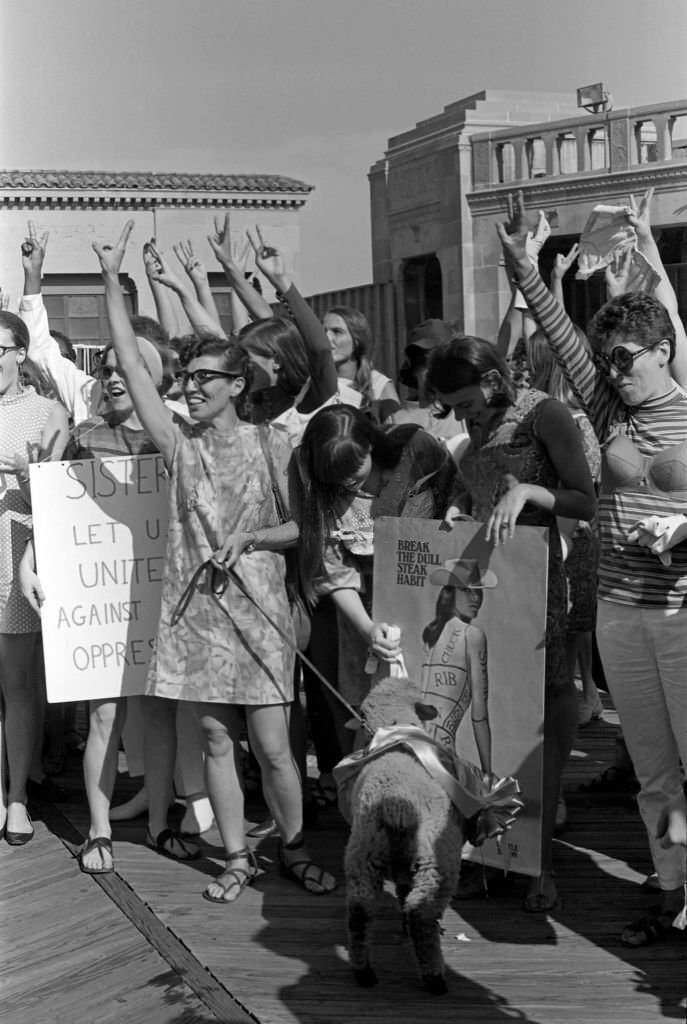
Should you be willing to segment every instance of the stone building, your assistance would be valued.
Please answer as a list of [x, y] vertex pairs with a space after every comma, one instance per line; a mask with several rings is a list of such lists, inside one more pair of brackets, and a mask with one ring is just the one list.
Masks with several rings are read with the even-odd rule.
[[[388, 371], [394, 369], [408, 329], [428, 315], [456, 320], [466, 332], [494, 339], [509, 299], [509, 286], [499, 262], [500, 250], [494, 224], [505, 217], [507, 193], [522, 188], [528, 209], [547, 211], [553, 234], [541, 257], [545, 275], [557, 251], [566, 251], [578, 237], [595, 203], [623, 204], [653, 185], [652, 220], [665, 264], [675, 284], [683, 315], [687, 314], [687, 99], [646, 107], [589, 113], [577, 107], [574, 95], [493, 91], [489, 90], [458, 101], [404, 133], [390, 139], [385, 155], [369, 171], [372, 224], [373, 280], [377, 286], [390, 281], [395, 303], [394, 345], [384, 347]], [[603, 299], [603, 278], [598, 274], [586, 283], [566, 280], [567, 298], [572, 316], [583, 323]]]
[[136, 223], [122, 269], [122, 283], [133, 313], [156, 315], [142, 260], [142, 244], [153, 236], [162, 250], [183, 239], [190, 239], [209, 272], [211, 285], [224, 325], [229, 326], [229, 287], [207, 243], [215, 215], [222, 219], [226, 210], [230, 210], [232, 236], [241, 239], [247, 228], [259, 223], [267, 239], [287, 252], [297, 273], [300, 247], [299, 213], [313, 188], [307, 183], [278, 175], [248, 175], [0, 170], [0, 286], [10, 297], [10, 308], [16, 309], [23, 283], [20, 250], [29, 219], [35, 222], [38, 232], [50, 231], [43, 288], [51, 324], [81, 345], [101, 345], [108, 336], [98, 259], [92, 249], [92, 241], [115, 241], [128, 218]]

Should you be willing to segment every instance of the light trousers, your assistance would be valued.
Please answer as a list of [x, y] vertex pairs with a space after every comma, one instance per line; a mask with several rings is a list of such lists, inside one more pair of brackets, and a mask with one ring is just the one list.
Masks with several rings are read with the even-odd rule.
[[640, 786], [638, 806], [647, 830], [653, 863], [662, 890], [677, 889], [685, 883], [687, 854], [683, 847], [663, 848], [656, 838], [656, 830], [661, 810], [668, 801], [676, 801], [684, 806], [679, 760], [687, 766], [687, 608], [677, 609], [654, 607], [627, 606], [600, 599], [597, 610], [597, 642], [609, 689], [619, 716], [624, 737]]

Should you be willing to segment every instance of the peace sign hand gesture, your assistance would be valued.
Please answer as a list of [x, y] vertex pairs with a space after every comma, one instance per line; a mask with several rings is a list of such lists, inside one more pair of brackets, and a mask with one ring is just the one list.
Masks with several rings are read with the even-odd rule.
[[28, 234], [21, 246], [22, 264], [25, 272], [36, 272], [40, 275], [46, 251], [49, 233], [45, 231], [39, 239], [34, 222], [28, 221]]
[[125, 225], [118, 240], [114, 246], [108, 244], [92, 243], [92, 247], [100, 261], [103, 276], [118, 276], [125, 253], [129, 238], [134, 226], [134, 220], [128, 220]]
[[644, 193], [638, 205], [634, 195], [630, 195], [630, 204], [627, 210], [627, 216], [630, 223], [634, 228], [637, 234], [638, 239], [651, 239], [650, 206], [654, 191], [652, 186]]
[[283, 255], [276, 247], [266, 244], [260, 227], [256, 225], [256, 238], [248, 228], [247, 233], [248, 240], [255, 254], [257, 267], [279, 292], [284, 293], [291, 284], [287, 277], [285, 263]]
[[504, 222], [498, 222], [496, 226], [497, 233], [501, 241], [505, 259], [507, 265], [526, 262], [528, 267], [531, 267], [527, 245], [530, 234], [526, 219], [524, 205], [524, 199], [522, 191], [518, 191], [514, 200], [512, 195], [507, 195], [507, 207], [508, 219]]
[[205, 283], [209, 280], [206, 269], [201, 261], [196, 255], [193, 248], [192, 242], [188, 239], [185, 243], [182, 239], [179, 243], [172, 246], [174, 253], [195, 285], [199, 283]]

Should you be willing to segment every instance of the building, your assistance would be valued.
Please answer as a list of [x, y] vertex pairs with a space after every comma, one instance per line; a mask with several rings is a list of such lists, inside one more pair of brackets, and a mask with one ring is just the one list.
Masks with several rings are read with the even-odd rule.
[[[465, 332], [494, 339], [511, 294], [500, 260], [500, 249], [494, 223], [505, 217], [507, 193], [522, 188], [528, 210], [545, 209], [554, 231], [540, 258], [545, 276], [557, 251], [566, 251], [579, 236], [595, 203], [623, 204], [653, 185], [652, 222], [663, 258], [675, 286], [683, 315], [687, 315], [687, 99], [653, 106], [590, 113], [577, 107], [574, 95], [484, 91], [446, 106], [443, 112], [418, 123], [413, 129], [390, 139], [386, 153], [369, 171], [372, 229], [373, 279], [377, 290], [385, 287], [393, 295], [394, 323], [387, 326], [379, 362], [389, 373], [396, 370], [408, 329], [430, 315], [455, 320]], [[598, 274], [586, 283], [566, 280], [566, 300], [573, 318], [583, 324], [603, 300], [603, 279]]]
[[0, 258], [0, 286], [9, 295], [11, 308], [16, 309], [23, 284], [20, 249], [30, 219], [35, 223], [39, 233], [50, 232], [43, 288], [51, 326], [66, 333], [78, 346], [101, 345], [108, 337], [99, 264], [91, 242], [115, 241], [128, 218], [136, 223], [122, 269], [122, 284], [132, 312], [156, 316], [142, 260], [142, 243], [154, 237], [162, 251], [188, 238], [209, 272], [211, 285], [224, 326], [230, 327], [229, 287], [207, 243], [215, 215], [222, 220], [225, 210], [231, 211], [231, 235], [242, 240], [246, 228], [260, 224], [266, 238], [289, 255], [289, 260], [297, 273], [300, 244], [299, 213], [313, 188], [306, 183], [278, 175], [249, 175], [0, 170], [0, 230], [3, 242]]

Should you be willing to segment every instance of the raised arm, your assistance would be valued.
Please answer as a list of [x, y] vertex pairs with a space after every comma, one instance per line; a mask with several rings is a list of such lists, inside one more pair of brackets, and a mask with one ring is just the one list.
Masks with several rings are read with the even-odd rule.
[[148, 242], [144, 243], [142, 256], [147, 278], [153, 297], [158, 321], [167, 334], [169, 338], [174, 338], [183, 333], [177, 313], [177, 301], [174, 293], [154, 276], [162, 270], [155, 254], [155, 237]]
[[210, 287], [207, 271], [203, 263], [196, 255], [191, 240], [180, 241], [177, 245], [173, 245], [173, 251], [188, 275], [194, 287], [197, 300], [214, 323], [220, 325], [220, 319], [215, 300]]
[[161, 253], [155, 246], [151, 245], [151, 249], [157, 265], [150, 271], [153, 279], [169, 289], [177, 295], [194, 331], [210, 334], [226, 341], [226, 335], [218, 321], [208, 314], [196, 297], [195, 293], [174, 273], [165, 254]]
[[563, 291], [563, 279], [577, 258], [580, 246], [576, 242], [566, 254], [560, 253], [556, 254], [551, 274], [551, 292], [554, 297], [562, 308], [565, 309], [565, 305]]
[[104, 282], [106, 306], [114, 350], [137, 414], [144, 428], [159, 449], [169, 467], [174, 453], [176, 435], [171, 416], [157, 390], [142, 358], [128, 314], [119, 280], [119, 272], [134, 223], [131, 219], [126, 224], [115, 246], [93, 243], [93, 248], [99, 258]]
[[29, 331], [30, 341], [28, 359], [42, 380], [46, 382], [66, 408], [75, 423], [93, 417], [97, 410], [102, 389], [97, 381], [69, 360], [63, 358], [58, 344], [51, 336], [47, 314], [41, 292], [43, 266], [47, 247], [48, 232], [39, 237], [34, 223], [29, 220], [27, 236], [21, 247], [21, 254], [24, 277], [24, 292], [20, 303], [19, 312]]
[[533, 267], [526, 250], [527, 228], [522, 193], [518, 192], [515, 200], [508, 196], [508, 222], [497, 224], [497, 232], [502, 244], [507, 267], [519, 285], [533, 315], [548, 338], [553, 354], [561, 366], [568, 382], [598, 431], [597, 417], [602, 417], [611, 397], [610, 386], [598, 378], [592, 356], [578, 338], [575, 328], [564, 308], [559, 304], [546, 287], [537, 269]]
[[627, 217], [637, 233], [637, 247], [659, 275], [660, 280], [653, 294], [666, 308], [670, 316], [675, 332], [675, 356], [671, 364], [671, 375], [683, 389], [687, 388], [687, 337], [684, 324], [679, 314], [677, 298], [662, 261], [656, 241], [651, 230], [650, 215], [650, 207], [654, 189], [649, 188], [638, 204], [634, 196], [630, 196], [630, 206]]
[[265, 243], [260, 227], [256, 227], [256, 237], [248, 230], [247, 235], [254, 252], [257, 266], [289, 308], [305, 344], [308, 355], [311, 380], [308, 407], [317, 408], [336, 394], [338, 387], [337, 374], [329, 343], [323, 325], [297, 289], [287, 271], [283, 254], [275, 247]]
[[[208, 242], [223, 270], [232, 289], [232, 295], [236, 295], [252, 320], [266, 319], [272, 316], [272, 308], [244, 276], [244, 260], [247, 255], [248, 250], [240, 246], [238, 252], [232, 243], [230, 228], [230, 216], [227, 210], [223, 223], [215, 216], [214, 223], [214, 233], [208, 236]], [[238, 333], [243, 322], [234, 326], [234, 333]], [[232, 315], [235, 308], [232, 304]]]

